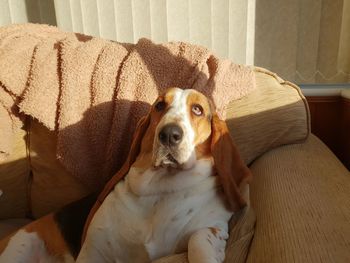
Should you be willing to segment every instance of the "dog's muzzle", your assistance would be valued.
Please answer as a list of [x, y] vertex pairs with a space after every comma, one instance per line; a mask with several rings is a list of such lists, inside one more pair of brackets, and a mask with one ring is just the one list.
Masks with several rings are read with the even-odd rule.
[[160, 143], [167, 147], [174, 147], [178, 146], [181, 142], [183, 138], [183, 131], [181, 127], [176, 124], [167, 124], [161, 129], [158, 135]]
[[195, 155], [193, 155], [193, 149], [191, 149], [189, 145], [189, 141], [185, 129], [179, 124], [172, 122], [159, 127], [158, 133], [154, 142], [154, 154], [153, 156], [154, 166], [171, 167], [181, 169], [185, 169], [193, 165], [193, 160], [195, 159]]

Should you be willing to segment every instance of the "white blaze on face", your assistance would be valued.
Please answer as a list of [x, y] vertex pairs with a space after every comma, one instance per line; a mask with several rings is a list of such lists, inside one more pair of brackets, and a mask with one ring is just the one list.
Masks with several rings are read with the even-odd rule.
[[[156, 129], [156, 135], [154, 141], [154, 154], [153, 158], [155, 161], [155, 165], [158, 166], [162, 164], [170, 164], [170, 161], [165, 157], [169, 154], [173, 155], [172, 156], [184, 169], [192, 167], [196, 159], [194, 141], [195, 137], [195, 133], [192, 127], [189, 114], [189, 108], [187, 104], [188, 95], [193, 91], [189, 90], [183, 90], [175, 87], [173, 94], [173, 99], [166, 114], [162, 118]], [[166, 125], [173, 123], [181, 127], [183, 131], [183, 136], [182, 140], [179, 145], [174, 148], [170, 147], [165, 147], [159, 142], [158, 135], [161, 129]]]

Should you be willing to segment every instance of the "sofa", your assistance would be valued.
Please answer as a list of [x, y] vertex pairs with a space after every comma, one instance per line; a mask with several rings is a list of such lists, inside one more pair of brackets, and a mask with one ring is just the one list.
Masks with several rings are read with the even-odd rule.
[[[242, 157], [249, 166], [253, 174], [253, 179], [249, 193], [250, 205], [232, 220], [230, 236], [226, 251], [226, 262], [350, 262], [350, 173], [324, 143], [310, 132], [310, 116], [307, 101], [297, 86], [280, 78], [274, 73], [262, 68], [253, 67], [257, 88], [248, 95], [238, 100], [232, 101], [227, 108], [227, 124]], [[23, 122], [23, 128], [16, 134], [14, 150], [8, 158], [0, 163], [0, 239], [18, 228], [35, 219], [39, 218], [89, 194], [91, 190], [66, 171], [56, 157], [56, 135], [34, 119], [26, 117]], [[186, 253], [159, 259], [156, 263], [175, 262], [187, 262]]]

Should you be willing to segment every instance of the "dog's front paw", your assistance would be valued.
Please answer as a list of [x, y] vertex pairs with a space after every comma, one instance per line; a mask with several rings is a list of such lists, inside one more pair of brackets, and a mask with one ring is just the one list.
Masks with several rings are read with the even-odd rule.
[[209, 235], [208, 233], [208, 242], [211, 243], [215, 251], [216, 257], [217, 262], [223, 262], [225, 258], [225, 254], [226, 240], [227, 240], [229, 236], [227, 232], [226, 231], [219, 228], [217, 228], [211, 227], [210, 229], [209, 227], [210, 233]]
[[225, 257], [225, 251], [226, 241], [228, 237], [228, 233], [224, 230], [214, 227], [202, 229], [193, 234], [190, 239], [188, 252], [189, 254], [189, 263], [195, 263], [199, 262], [204, 263], [220, 263], [224, 261]]

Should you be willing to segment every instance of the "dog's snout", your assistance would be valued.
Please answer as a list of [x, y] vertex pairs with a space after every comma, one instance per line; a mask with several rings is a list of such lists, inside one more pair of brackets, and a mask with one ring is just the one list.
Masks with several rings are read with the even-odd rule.
[[164, 126], [159, 133], [159, 139], [162, 144], [168, 146], [174, 146], [178, 145], [181, 141], [183, 137], [183, 131], [181, 127], [175, 124], [168, 124]]

